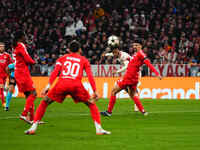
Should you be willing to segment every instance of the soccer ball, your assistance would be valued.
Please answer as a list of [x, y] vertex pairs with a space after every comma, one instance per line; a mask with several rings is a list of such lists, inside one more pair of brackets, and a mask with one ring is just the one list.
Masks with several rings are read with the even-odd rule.
[[109, 37], [108, 40], [108, 46], [112, 46], [111, 47], [115, 46], [119, 46], [120, 42], [119, 43], [119, 38], [117, 36], [113, 35]]

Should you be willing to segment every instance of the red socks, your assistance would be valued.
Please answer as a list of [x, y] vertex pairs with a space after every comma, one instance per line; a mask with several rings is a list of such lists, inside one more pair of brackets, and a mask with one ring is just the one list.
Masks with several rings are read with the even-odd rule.
[[24, 110], [22, 113], [23, 116], [27, 116], [28, 112], [29, 112], [31, 107], [34, 106], [34, 101], [36, 97], [36, 95], [35, 97], [32, 93], [31, 96], [30, 94], [26, 100], [26, 102]]
[[91, 102], [88, 106], [90, 109], [91, 114], [93, 121], [99, 123], [97, 124], [101, 124], [100, 115], [98, 108], [96, 105], [97, 104], [91, 104]]
[[46, 102], [47, 101], [42, 100], [36, 111], [34, 119], [34, 123], [41, 120], [43, 116], [46, 111], [46, 109], [48, 105]]
[[0, 93], [1, 97], [2, 105], [5, 103], [4, 94], [4, 89], [2, 88], [0, 88]]
[[30, 120], [31, 122], [34, 118], [34, 104], [33, 104], [30, 109], [29, 111], [30, 113]]
[[108, 110], [106, 110], [110, 113], [112, 113], [112, 111], [116, 102], [116, 96], [111, 96], [109, 101]]
[[138, 108], [140, 112], [144, 113], [145, 112], [143, 106], [138, 97], [139, 96], [134, 96], [134, 98], [133, 99]]

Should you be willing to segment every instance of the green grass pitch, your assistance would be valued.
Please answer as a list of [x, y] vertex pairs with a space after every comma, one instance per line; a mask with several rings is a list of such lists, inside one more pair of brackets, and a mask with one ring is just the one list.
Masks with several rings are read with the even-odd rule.
[[[47, 122], [46, 124], [40, 125], [35, 135], [25, 135], [23, 131], [27, 129], [31, 126], [18, 119], [18, 117], [22, 110], [25, 102], [23, 98], [14, 98], [11, 102], [11, 107], [9, 112], [5, 112], [2, 108], [0, 111], [0, 149], [3, 150], [200, 150], [200, 101], [192, 100], [141, 100], [145, 108], [149, 113], [147, 117], [138, 112], [133, 112], [133, 102], [130, 100], [122, 99], [118, 99], [112, 116], [111, 118], [101, 117], [103, 128], [112, 132], [112, 135], [95, 135], [95, 128], [92, 120], [90, 116], [89, 110], [83, 103], [76, 104], [70, 99], [66, 99], [63, 104], [54, 103], [48, 107], [43, 120]], [[100, 99], [97, 104], [101, 112], [106, 109], [108, 101], [107, 99]], [[36, 106], [38, 106], [40, 99], [36, 99]]]

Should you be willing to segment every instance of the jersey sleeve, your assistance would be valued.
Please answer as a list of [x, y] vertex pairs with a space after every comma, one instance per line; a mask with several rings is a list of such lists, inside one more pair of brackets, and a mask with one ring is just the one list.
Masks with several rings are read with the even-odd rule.
[[21, 44], [20, 45], [18, 48], [19, 48], [19, 53], [22, 55], [24, 59], [27, 64], [35, 64], [35, 61], [31, 58], [26, 49], [25, 45]]
[[112, 56], [113, 57], [114, 56], [113, 53], [106, 53], [105, 56]]
[[56, 62], [54, 69], [51, 74], [49, 79], [49, 83], [52, 84], [55, 80], [58, 75], [59, 75], [62, 65], [62, 64], [59, 60], [59, 58]]
[[149, 59], [145, 59], [144, 62], [150, 69], [152, 71], [157, 75], [155, 76], [159, 76], [159, 74], [157, 70], [155, 68], [151, 63]]
[[85, 61], [85, 66], [84, 67], [87, 75], [90, 83], [94, 92], [96, 91], [96, 86], [94, 78], [92, 73], [90, 64], [88, 60]]
[[124, 72], [127, 68], [129, 63], [129, 61], [127, 60], [123, 62], [125, 63], [124, 64], [122, 68], [116, 71], [118, 73]]
[[139, 52], [141, 58], [144, 59], [148, 58], [147, 57], [147, 55], [142, 51]]

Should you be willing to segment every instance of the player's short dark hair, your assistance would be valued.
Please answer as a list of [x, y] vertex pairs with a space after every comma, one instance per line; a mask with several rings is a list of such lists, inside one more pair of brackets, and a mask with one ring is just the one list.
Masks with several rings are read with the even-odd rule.
[[19, 30], [14, 33], [13, 46], [16, 47], [17, 46], [17, 42], [24, 36], [25, 36], [25, 35], [24, 31], [20, 30]]
[[5, 43], [4, 42], [0, 42], [0, 45], [5, 45]]
[[80, 48], [80, 43], [78, 41], [74, 40], [71, 42], [70, 41], [69, 48], [71, 52], [78, 52]]
[[135, 39], [133, 43], [138, 43], [142, 45], [143, 43], [141, 38], [136, 38], [138, 39]]
[[14, 35], [14, 39], [17, 40], [21, 39], [24, 35], [25, 37], [25, 35], [24, 31], [20, 30], [19, 30], [15, 32]]

